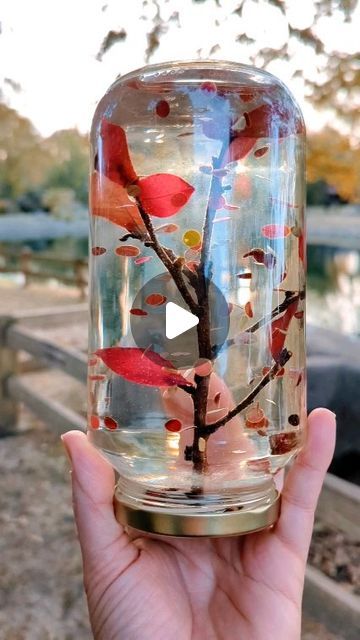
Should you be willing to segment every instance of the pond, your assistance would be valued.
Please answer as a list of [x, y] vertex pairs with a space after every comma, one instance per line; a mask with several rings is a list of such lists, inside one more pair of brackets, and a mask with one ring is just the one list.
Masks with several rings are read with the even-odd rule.
[[[315, 245], [309, 245], [308, 250], [307, 307], [307, 320], [310, 324], [339, 331], [344, 334], [360, 336], [360, 255], [358, 251]], [[19, 251], [26, 246], [35, 253], [48, 254], [62, 258], [87, 258], [88, 244], [87, 238], [81, 237], [64, 237], [66, 238], [44, 239], [33, 240], [24, 243], [0, 243], [5, 247], [12, 247]], [[66, 267], [58, 266], [59, 272]]]
[[320, 327], [333, 329], [347, 335], [360, 336], [360, 251], [340, 249], [315, 245], [308, 247], [308, 262], [307, 319], [308, 323]]

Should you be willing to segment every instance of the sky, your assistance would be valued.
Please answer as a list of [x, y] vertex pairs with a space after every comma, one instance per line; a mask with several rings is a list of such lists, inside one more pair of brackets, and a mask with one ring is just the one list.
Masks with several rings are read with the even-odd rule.
[[[49, 135], [58, 129], [76, 127], [83, 132], [88, 132], [96, 104], [108, 87], [119, 74], [123, 74], [145, 65], [146, 34], [150, 31], [156, 8], [152, 0], [79, 0], [2, 0], [0, 12], [1, 31], [0, 38], [0, 82], [7, 104], [29, 118], [42, 135]], [[220, 48], [210, 57], [248, 63], [250, 54], [257, 48], [235, 42], [236, 37], [244, 24], [248, 36], [267, 47], [281, 47], [288, 38], [287, 22], [278, 9], [264, 0], [243, 0], [242, 19], [233, 13], [240, 0], [224, 0], [208, 2], [208, 9], [204, 12], [204, 5], [186, 0], [159, 0], [162, 16], [165, 20], [178, 11], [179, 18], [170, 22], [168, 31], [162, 35], [160, 46], [151, 59], [150, 63], [181, 59], [207, 58], [214, 44], [219, 43]], [[303, 110], [308, 129], [317, 130], [334, 117], [329, 113], [319, 113], [306, 101], [304, 81], [300, 78], [291, 79], [294, 69], [303, 69], [305, 75], [311, 78], [324, 72], [320, 68], [323, 61], [315, 56], [311, 48], [300, 44], [293, 49], [291, 64], [285, 63], [274, 53], [274, 59], [267, 69], [279, 77], [289, 86]], [[352, 22], [346, 25], [341, 14], [322, 19], [316, 30], [328, 49], [336, 48], [347, 53], [355, 53], [358, 49], [360, 26], [360, 2]], [[314, 13], [313, 0], [285, 0], [288, 17], [293, 27], [306, 28], [312, 24]], [[99, 61], [96, 57], [106, 33], [110, 30], [125, 30], [128, 34], [125, 41], [116, 45]], [[21, 91], [15, 91], [5, 78], [9, 78], [21, 86]]]

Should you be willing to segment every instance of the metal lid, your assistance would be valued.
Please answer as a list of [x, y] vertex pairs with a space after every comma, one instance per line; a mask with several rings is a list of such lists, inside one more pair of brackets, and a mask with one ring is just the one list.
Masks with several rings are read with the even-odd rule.
[[121, 497], [115, 495], [114, 502], [115, 516], [120, 524], [148, 533], [180, 537], [213, 537], [232, 536], [250, 533], [271, 527], [276, 523], [280, 513], [281, 496], [277, 491], [272, 499], [266, 504], [256, 508], [247, 510], [241, 509], [234, 511], [217, 513], [191, 514], [179, 514], [174, 512], [156, 511], [149, 511], [124, 504], [120, 501]]

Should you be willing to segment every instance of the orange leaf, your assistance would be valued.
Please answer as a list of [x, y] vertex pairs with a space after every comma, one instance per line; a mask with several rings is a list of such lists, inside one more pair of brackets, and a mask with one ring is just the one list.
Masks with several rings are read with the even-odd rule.
[[101, 122], [100, 130], [101, 146], [101, 160], [99, 164], [99, 171], [112, 181], [124, 186], [137, 180], [137, 175], [134, 169], [130, 158], [125, 131], [123, 128], [110, 122], [104, 118]]
[[125, 188], [118, 184], [110, 180], [96, 171], [91, 174], [90, 185], [90, 206], [92, 215], [99, 216], [105, 218], [111, 222], [120, 226], [131, 232], [135, 232], [142, 234], [146, 230], [138, 209], [136, 205], [130, 200]]

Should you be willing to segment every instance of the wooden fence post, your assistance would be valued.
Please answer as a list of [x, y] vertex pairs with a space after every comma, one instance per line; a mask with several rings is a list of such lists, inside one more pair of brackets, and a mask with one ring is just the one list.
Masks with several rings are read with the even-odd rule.
[[20, 258], [20, 269], [24, 276], [24, 287], [26, 288], [28, 285], [30, 280], [30, 276], [31, 272], [30, 263], [32, 255], [32, 251], [26, 248], [21, 251]]
[[0, 437], [15, 433], [17, 425], [18, 411], [18, 404], [15, 400], [11, 399], [7, 391], [7, 382], [11, 375], [17, 374], [17, 352], [6, 346], [6, 336], [8, 328], [13, 324], [14, 320], [11, 316], [0, 316]]
[[86, 285], [87, 285], [85, 276], [86, 264], [83, 259], [74, 259], [74, 270], [76, 286], [79, 288], [80, 294], [80, 298], [82, 301], [86, 299]]

